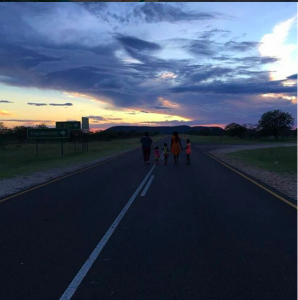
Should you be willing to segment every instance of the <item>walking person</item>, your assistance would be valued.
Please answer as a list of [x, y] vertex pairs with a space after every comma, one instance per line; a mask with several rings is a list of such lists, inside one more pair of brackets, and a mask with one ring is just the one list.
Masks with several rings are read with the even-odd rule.
[[154, 150], [155, 160], [155, 164], [158, 165], [159, 164], [160, 154], [159, 148], [157, 145]]
[[164, 164], [167, 165], [167, 163], [169, 155], [169, 150], [167, 144], [168, 143], [164, 143], [163, 153], [164, 155], [164, 161], [165, 159]]
[[173, 154], [174, 158], [174, 163], [178, 165], [179, 165], [178, 161], [180, 152], [181, 152], [182, 146], [180, 138], [177, 131], [174, 131], [173, 135], [171, 139], [171, 153]]
[[187, 143], [186, 148], [183, 149], [186, 149], [186, 155], [187, 161], [187, 165], [190, 165], [190, 160], [191, 148], [190, 139], [187, 139]]
[[145, 132], [144, 136], [140, 139], [140, 143], [142, 143], [142, 147], [144, 163], [145, 164], [149, 165], [150, 154], [153, 141], [152, 140], [149, 136], [148, 132]]

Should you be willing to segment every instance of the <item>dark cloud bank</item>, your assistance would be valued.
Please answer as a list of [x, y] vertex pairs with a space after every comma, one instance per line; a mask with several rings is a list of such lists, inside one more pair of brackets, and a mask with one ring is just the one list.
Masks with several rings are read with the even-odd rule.
[[[104, 99], [114, 105], [121, 107], [139, 107], [145, 111], [150, 107], [157, 110], [171, 109], [159, 103], [158, 97], [168, 97], [175, 96], [175, 101], [183, 105], [185, 98], [189, 93], [204, 94], [206, 100], [207, 94], [252, 95], [267, 93], [295, 93], [296, 86], [284, 86], [282, 81], [269, 81], [268, 72], [262, 71], [257, 67], [276, 62], [278, 58], [272, 57], [260, 57], [250, 54], [258, 47], [259, 43], [255, 41], [245, 41], [239, 42], [232, 40], [221, 43], [212, 40], [215, 34], [229, 34], [229, 31], [214, 29], [204, 31], [194, 40], [176, 39], [177, 46], [194, 56], [200, 64], [195, 63], [189, 59], [162, 59], [157, 56], [163, 49], [163, 43], [117, 32], [112, 32], [109, 41], [92, 46], [88, 46], [75, 42], [66, 42], [62, 39], [55, 43], [40, 35], [33, 27], [27, 24], [24, 17], [41, 14], [54, 16], [54, 8], [39, 4], [34, 7], [28, 5], [23, 12], [4, 3], [0, 12], [0, 25], [3, 29], [0, 33], [0, 82], [13, 86], [24, 87], [33, 87], [81, 93]], [[211, 20], [226, 17], [216, 13], [187, 12], [180, 8], [169, 4], [153, 3], [144, 3], [129, 13], [136, 19], [149, 23]], [[103, 15], [110, 16], [118, 25], [127, 21], [108, 11], [108, 3], [72, 4], [75, 9], [84, 9], [103, 18]], [[175, 73], [177, 77], [167, 81], [160, 78], [160, 74], [165, 71]], [[56, 104], [35, 103], [29, 102], [28, 105], [41, 106], [72, 106], [72, 103]], [[137, 62], [129, 60], [125, 62], [116, 54], [120, 51]], [[296, 79], [298, 75], [294, 74], [287, 79]], [[9, 101], [1, 100], [0, 103], [12, 103]], [[194, 106], [200, 102], [193, 101]]]

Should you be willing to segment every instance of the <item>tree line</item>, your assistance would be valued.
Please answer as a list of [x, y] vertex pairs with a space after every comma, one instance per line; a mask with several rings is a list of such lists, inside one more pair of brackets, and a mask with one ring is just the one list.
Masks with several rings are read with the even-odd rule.
[[[297, 137], [297, 129], [293, 129], [294, 119], [291, 114], [277, 110], [269, 111], [263, 114], [257, 124], [247, 124], [229, 123], [223, 130], [219, 127], [192, 129], [187, 134], [207, 136], [222, 136], [222, 135], [241, 138], [257, 138], [273, 136], [276, 140], [280, 138]], [[0, 122], [0, 144], [9, 141], [17, 141], [21, 143], [27, 140], [27, 128], [49, 128], [44, 124], [40, 124], [33, 127], [20, 126], [16, 126], [13, 128], [6, 128], [2, 122]], [[129, 131], [104, 131], [90, 132], [88, 135], [88, 140], [98, 140], [96, 141], [104, 140], [121, 139], [139, 137], [143, 136], [143, 132], [139, 132], [134, 130]], [[79, 131], [71, 131], [69, 141], [80, 140], [83, 134]], [[153, 136], [159, 134], [159, 132], [152, 130], [149, 135]]]
[[273, 110], [265, 113], [261, 116], [257, 124], [245, 124], [231, 123], [226, 126], [223, 131], [219, 132], [206, 128], [197, 132], [193, 131], [189, 134], [209, 136], [210, 135], [217, 135], [215, 136], [224, 135], [233, 137], [244, 138], [259, 138], [272, 136], [276, 141], [280, 138], [297, 137], [297, 127], [295, 130], [293, 127], [294, 123], [294, 119], [291, 114], [284, 112], [280, 110]]

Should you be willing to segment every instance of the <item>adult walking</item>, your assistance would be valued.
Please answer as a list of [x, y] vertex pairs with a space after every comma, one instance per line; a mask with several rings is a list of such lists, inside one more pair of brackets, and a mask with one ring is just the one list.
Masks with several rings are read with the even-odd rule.
[[150, 165], [149, 164], [150, 154], [152, 146], [153, 141], [152, 140], [149, 136], [148, 132], [145, 132], [144, 136], [140, 139], [140, 143], [142, 143], [143, 156], [144, 160], [144, 164]]
[[174, 157], [174, 161], [178, 166], [179, 162], [178, 164], [179, 155], [181, 151], [182, 147], [181, 141], [177, 131], [174, 131], [173, 135], [171, 139], [171, 153], [172, 153]]

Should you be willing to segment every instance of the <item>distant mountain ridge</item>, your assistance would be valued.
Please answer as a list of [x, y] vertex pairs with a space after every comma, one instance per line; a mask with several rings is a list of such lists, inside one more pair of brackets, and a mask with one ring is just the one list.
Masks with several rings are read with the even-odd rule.
[[161, 134], [172, 134], [174, 130], [179, 132], [177, 133], [187, 133], [191, 131], [197, 131], [208, 130], [208, 128], [211, 132], [213, 131], [220, 132], [225, 131], [220, 127], [214, 126], [210, 127], [204, 126], [195, 126], [191, 127], [187, 125], [181, 125], [179, 126], [127, 126], [114, 126], [107, 129], [104, 131], [108, 131], [121, 132], [119, 131], [126, 132], [134, 131], [137, 132], [146, 132], [144, 131], [153, 132], [158, 132]]

